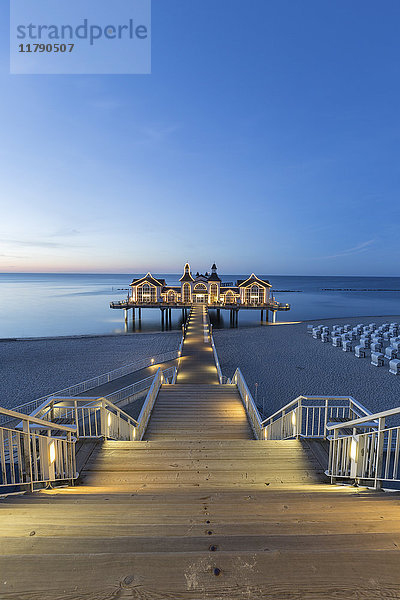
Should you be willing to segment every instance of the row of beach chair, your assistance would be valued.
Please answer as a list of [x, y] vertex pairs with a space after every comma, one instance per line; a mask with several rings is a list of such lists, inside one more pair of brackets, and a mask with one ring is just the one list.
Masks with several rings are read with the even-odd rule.
[[400, 376], [400, 327], [398, 323], [384, 323], [378, 326], [374, 322], [367, 325], [361, 323], [354, 326], [348, 324], [342, 325], [333, 325], [331, 329], [325, 325], [307, 325], [307, 332], [312, 335], [314, 339], [318, 339], [325, 343], [331, 343], [335, 347], [341, 347], [344, 352], [353, 352], [357, 358], [363, 358], [370, 356], [372, 365], [377, 367], [384, 366], [388, 363], [390, 373]]

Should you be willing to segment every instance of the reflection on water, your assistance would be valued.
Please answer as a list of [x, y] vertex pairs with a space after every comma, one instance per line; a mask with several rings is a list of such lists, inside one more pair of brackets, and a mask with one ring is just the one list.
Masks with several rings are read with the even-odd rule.
[[[21, 274], [0, 274], [0, 338], [93, 334], [119, 334], [139, 332], [159, 331], [163, 329], [160, 309], [142, 309], [141, 319], [132, 320], [132, 310], [127, 324], [125, 324], [124, 311], [109, 309], [109, 302], [126, 298], [132, 275], [109, 275]], [[281, 302], [291, 304], [291, 311], [276, 314], [278, 321], [292, 321], [354, 316], [393, 315], [400, 314], [400, 278], [285, 277], [281, 276], [267, 277], [273, 285], [277, 299]], [[239, 312], [238, 327], [261, 325], [260, 310], [252, 311], [243, 310]], [[216, 310], [210, 310], [210, 319], [215, 328], [231, 327], [229, 311], [221, 310], [219, 317]], [[181, 329], [183, 321], [181, 309], [171, 309], [171, 323], [164, 322], [164, 331]], [[178, 283], [179, 275], [163, 275], [171, 285]], [[226, 275], [225, 280], [230, 281], [245, 277], [243, 275]]]

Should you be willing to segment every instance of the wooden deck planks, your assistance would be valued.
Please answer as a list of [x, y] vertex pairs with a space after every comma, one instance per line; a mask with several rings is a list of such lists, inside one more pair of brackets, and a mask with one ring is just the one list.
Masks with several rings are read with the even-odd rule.
[[183, 439], [202, 440], [211, 439], [215, 440], [226, 439], [248, 440], [253, 437], [246, 413], [236, 387], [224, 391], [224, 386], [188, 386], [181, 384], [171, 386], [162, 386], [145, 435], [145, 440], [155, 441], [165, 439]]
[[297, 440], [275, 441], [254, 441], [236, 386], [219, 386], [213, 356], [204, 337], [203, 308], [195, 307], [190, 324], [177, 386], [162, 386], [144, 442], [105, 442], [83, 446], [80, 451], [81, 485], [0, 500], [0, 600], [108, 600], [112, 599], [169, 600], [345, 600], [400, 599], [400, 577], [398, 573], [400, 541], [400, 495], [373, 493], [363, 488], [324, 485], [325, 448]]
[[[227, 552], [181, 552], [171, 553], [159, 552], [155, 549], [152, 553], [128, 553], [116, 555], [112, 553], [86, 554], [77, 555], [65, 554], [42, 555], [41, 560], [29, 554], [22, 556], [24, 577], [31, 582], [30, 591], [22, 589], [20, 584], [21, 562], [15, 555], [1, 558], [3, 572], [7, 573], [7, 579], [16, 582], [12, 589], [6, 589], [1, 581], [2, 600], [34, 600], [77, 599], [136, 598], [158, 600], [181, 600], [259, 598], [288, 599], [295, 598], [310, 599], [365, 598], [390, 599], [399, 597], [398, 550], [380, 550], [379, 573], [376, 572], [376, 551], [367, 550], [306, 553], [299, 550], [248, 552], [237, 553]], [[84, 588], [78, 584], [76, 577], [78, 569], [85, 573]]]

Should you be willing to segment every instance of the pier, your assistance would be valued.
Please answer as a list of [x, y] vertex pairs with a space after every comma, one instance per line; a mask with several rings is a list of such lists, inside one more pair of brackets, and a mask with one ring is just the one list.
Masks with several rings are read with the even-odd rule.
[[230, 311], [230, 326], [237, 326], [240, 310], [260, 311], [260, 318], [262, 322], [271, 320], [275, 323], [277, 311], [290, 311], [290, 305], [279, 303], [272, 294], [272, 287], [268, 280], [261, 279], [253, 273], [247, 278], [236, 282], [225, 283], [219, 278], [215, 262], [211, 268], [211, 273], [192, 275], [189, 263], [185, 263], [184, 272], [180, 280], [180, 286], [168, 286], [164, 279], [157, 279], [148, 273], [143, 277], [132, 281], [127, 299], [110, 303], [110, 309], [124, 310], [126, 323], [128, 323], [129, 313], [131, 311], [133, 323], [141, 319], [141, 309], [159, 309], [161, 313], [161, 326], [168, 329], [172, 316], [172, 310], [182, 310], [182, 321], [186, 319], [189, 311], [193, 305], [198, 304], [206, 305], [209, 310], [216, 310], [218, 317], [222, 311]]
[[[385, 416], [373, 415], [351, 398], [307, 398], [302, 395], [268, 418], [260, 415], [239, 368], [230, 379], [222, 374], [210, 327], [207, 305], [192, 305], [177, 354], [162, 363], [142, 366], [148, 382], [139, 415], [130, 410], [136, 386], [136, 371], [86, 384], [87, 391], [51, 396], [30, 414], [0, 409], [0, 416], [10, 421], [0, 424], [1, 491], [25, 489], [27, 494], [5, 495], [0, 504], [0, 596], [3, 600], [132, 598], [170, 600], [287, 598], [399, 598], [398, 554], [400, 527], [398, 516], [398, 495], [380, 492], [382, 480], [397, 477], [392, 467], [399, 462], [398, 429], [385, 438]], [[376, 442], [362, 446], [368, 454], [354, 452], [352, 440], [355, 434], [359, 445], [363, 435], [371, 435]], [[358, 483], [357, 487], [337, 483]]]
[[[142, 317], [141, 309], [159, 309], [161, 314], [161, 326], [168, 329], [168, 324], [170, 324], [172, 319], [172, 311], [175, 310], [181, 311], [183, 321], [186, 319], [192, 304], [172, 303], [140, 303], [129, 301], [110, 302], [110, 308], [115, 309], [124, 310], [124, 318], [126, 323], [128, 323], [130, 314], [132, 323], [140, 322]], [[276, 313], [279, 311], [289, 311], [291, 306], [272, 303], [254, 306], [220, 305], [221, 304], [208, 305], [208, 310], [216, 310], [218, 317], [221, 311], [225, 311], [229, 312], [230, 322], [231, 326], [238, 325], [239, 311], [243, 310], [260, 311], [260, 321], [276, 323]]]

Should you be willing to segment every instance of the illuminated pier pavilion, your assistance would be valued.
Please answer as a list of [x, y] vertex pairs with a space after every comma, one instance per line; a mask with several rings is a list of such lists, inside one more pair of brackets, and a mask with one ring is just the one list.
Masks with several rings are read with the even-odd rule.
[[181, 309], [184, 319], [188, 309], [194, 304], [205, 304], [210, 309], [216, 309], [219, 317], [220, 310], [230, 310], [231, 324], [237, 324], [239, 310], [261, 310], [261, 320], [269, 321], [269, 312], [272, 312], [272, 321], [276, 322], [276, 311], [288, 311], [291, 305], [278, 303], [273, 296], [272, 287], [269, 281], [259, 278], [253, 272], [248, 278], [236, 281], [236, 284], [223, 282], [217, 274], [217, 266], [213, 264], [210, 273], [192, 275], [190, 265], [186, 262], [179, 286], [169, 286], [164, 279], [157, 279], [149, 273], [139, 279], [134, 279], [130, 285], [130, 291], [126, 300], [110, 303], [111, 309], [125, 309], [125, 320], [128, 320], [128, 311], [132, 310], [133, 319], [137, 318], [135, 310], [138, 309], [138, 318], [141, 319], [141, 308], [159, 308], [161, 312], [161, 320], [171, 321], [171, 309]]

